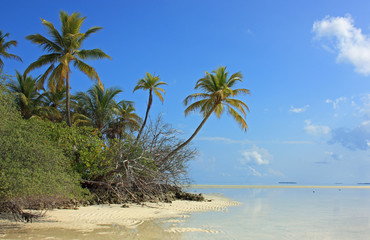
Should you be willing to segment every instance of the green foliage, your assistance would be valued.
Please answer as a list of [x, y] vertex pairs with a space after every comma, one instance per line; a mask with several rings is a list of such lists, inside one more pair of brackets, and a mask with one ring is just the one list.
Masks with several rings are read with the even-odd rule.
[[83, 179], [89, 180], [93, 180], [104, 174], [107, 170], [110, 164], [110, 160], [105, 158], [103, 154], [103, 150], [105, 146], [103, 141], [100, 138], [100, 133], [97, 129], [90, 127], [75, 127], [77, 126], [68, 127], [65, 122], [59, 123], [43, 122], [49, 139], [57, 144], [58, 148], [62, 150], [64, 154], [69, 160], [69, 165], [73, 167], [74, 171], [78, 173]]
[[244, 88], [240, 89], [232, 89], [237, 82], [242, 82], [242, 74], [239, 72], [233, 74], [229, 77], [226, 67], [221, 66], [211, 72], [213, 73], [206, 72], [205, 76], [197, 81], [195, 89], [199, 89], [203, 92], [192, 94], [185, 98], [184, 103], [187, 106], [191, 101], [195, 101], [186, 108], [185, 112], [185, 116], [192, 112], [199, 110], [205, 119], [209, 117], [213, 113], [217, 114], [216, 115], [219, 119], [227, 107], [229, 113], [241, 127], [242, 129], [246, 131], [248, 127], [246, 121], [245, 122], [246, 112], [250, 110], [247, 105], [243, 101], [233, 98], [234, 97], [241, 94], [249, 94], [249, 90]]
[[168, 84], [160, 80], [159, 76], [151, 75], [150, 73], [146, 73], [146, 75], [143, 79], [139, 79], [139, 80], [133, 91], [134, 92], [140, 89], [145, 90], [149, 90], [149, 98], [145, 117], [142, 125], [138, 133], [136, 141], [137, 140], [139, 140], [142, 133], [146, 124], [153, 99], [152, 94], [153, 91], [160, 99], [163, 104], [163, 98], [160, 92], [165, 93], [164, 89], [157, 87], [161, 85], [166, 85]]
[[0, 29], [0, 71], [1, 71], [4, 65], [2, 58], [14, 59], [19, 61], [23, 61], [22, 60], [19, 56], [12, 54], [11, 55], [8, 51], [10, 47], [14, 47], [17, 46], [17, 41], [13, 40], [7, 42], [6, 43], [5, 38], [9, 37], [9, 33], [5, 33], [4, 35]]
[[245, 120], [246, 112], [250, 110], [247, 104], [240, 100], [233, 98], [234, 97], [241, 94], [248, 94], [251, 92], [247, 89], [232, 89], [237, 82], [242, 82], [242, 74], [239, 72], [233, 74], [229, 77], [226, 67], [221, 66], [210, 73], [206, 72], [204, 77], [198, 80], [194, 89], [200, 89], [201, 93], [195, 93], [190, 95], [185, 98], [184, 103], [186, 105], [193, 101], [185, 110], [185, 116], [192, 112], [199, 111], [203, 116], [203, 120], [192, 135], [186, 141], [176, 148], [164, 158], [166, 160], [173, 156], [178, 151], [188, 144], [196, 135], [200, 130], [210, 116], [214, 113], [216, 114], [217, 118], [220, 118], [224, 111], [228, 108], [228, 112], [241, 127], [245, 131], [247, 130], [248, 126]]
[[86, 92], [77, 92], [75, 97], [78, 102], [77, 110], [82, 113], [90, 119], [90, 124], [101, 131], [104, 132], [108, 126], [111, 121], [113, 120], [115, 111], [117, 104], [114, 98], [123, 91], [121, 89], [112, 87], [112, 88], [103, 89], [97, 84], [92, 87]]
[[93, 27], [89, 29], [84, 33], [79, 32], [86, 17], [82, 17], [80, 13], [75, 12], [70, 15], [64, 11], [60, 11], [61, 31], [59, 32], [52, 23], [46, 20], [42, 19], [42, 23], [48, 31], [49, 39], [39, 34], [29, 35], [25, 38], [42, 47], [48, 53], [41, 56], [26, 69], [25, 73], [43, 66], [49, 66], [44, 74], [40, 78], [38, 84], [39, 88], [43, 88], [45, 79], [48, 79], [48, 87], [50, 90], [61, 89], [65, 83], [66, 89], [66, 109], [68, 126], [71, 126], [70, 106], [70, 88], [69, 84], [70, 64], [73, 64], [75, 68], [86, 74], [91, 80], [97, 80], [102, 88], [102, 84], [98, 75], [94, 68], [81, 60], [95, 59], [112, 58], [99, 49], [85, 50], [81, 48], [82, 44], [87, 37], [101, 29], [101, 27]]
[[3, 83], [0, 86], [0, 180], [0, 198], [12, 199], [39, 196], [61, 197], [68, 198], [81, 196], [82, 190], [79, 185], [78, 176], [74, 174], [68, 162], [68, 160], [51, 140], [45, 132], [46, 128], [42, 121], [38, 120], [22, 120], [20, 114], [16, 109], [11, 95], [5, 91]]
[[13, 94], [14, 92], [16, 102], [21, 112], [23, 118], [27, 119], [35, 115], [40, 108], [40, 101], [41, 97], [37, 90], [36, 83], [37, 79], [30, 76], [20, 74], [17, 70], [16, 75], [17, 81], [9, 81], [9, 88]]

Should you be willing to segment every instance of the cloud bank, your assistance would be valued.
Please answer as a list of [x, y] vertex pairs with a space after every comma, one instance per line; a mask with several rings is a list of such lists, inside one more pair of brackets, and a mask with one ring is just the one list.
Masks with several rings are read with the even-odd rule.
[[324, 44], [323, 43], [324, 48], [333, 50], [338, 53], [337, 62], [345, 62], [350, 63], [355, 66], [355, 71], [366, 76], [370, 75], [370, 38], [366, 35], [363, 34], [361, 29], [354, 26], [354, 22], [351, 16], [348, 15], [344, 17], [332, 17], [328, 16], [321, 20], [314, 22], [312, 31], [315, 33], [315, 39], [324, 39], [329, 40], [329, 46]]

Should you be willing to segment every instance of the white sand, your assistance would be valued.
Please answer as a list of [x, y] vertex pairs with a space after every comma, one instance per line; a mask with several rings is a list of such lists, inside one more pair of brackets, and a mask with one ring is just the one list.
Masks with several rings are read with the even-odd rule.
[[[227, 211], [227, 207], [241, 204], [219, 196], [208, 195], [204, 197], [212, 201], [201, 202], [177, 200], [170, 203], [145, 203], [144, 205], [128, 204], [130, 208], [122, 208], [121, 205], [98, 205], [85, 207], [81, 207], [77, 210], [51, 210], [46, 213], [44, 217], [35, 219], [32, 224], [22, 224], [26, 228], [38, 229], [51, 228], [58, 228], [82, 230], [93, 230], [104, 225], [116, 224], [131, 228], [135, 228], [147, 220], [163, 218], [184, 218], [189, 217], [189, 214], [193, 212], [214, 211]], [[165, 230], [171, 232], [187, 232], [191, 231], [208, 232], [213, 233], [214, 231], [205, 229], [189, 228], [173, 228]], [[184, 221], [177, 219], [168, 219], [169, 222], [179, 222]], [[6, 224], [6, 220], [2, 220], [2, 224]]]

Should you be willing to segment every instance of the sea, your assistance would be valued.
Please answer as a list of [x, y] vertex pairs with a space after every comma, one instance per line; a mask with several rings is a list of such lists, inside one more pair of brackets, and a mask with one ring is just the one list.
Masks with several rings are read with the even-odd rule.
[[[284, 239], [301, 240], [306, 239], [329, 240], [370, 240], [370, 187], [336, 185], [332, 186], [303, 186], [287, 185], [265, 186], [223, 186], [209, 185], [205, 186], [197, 185], [189, 189], [191, 192], [222, 196], [241, 203], [236, 206], [231, 206], [222, 211], [195, 212], [186, 217], [170, 219], [159, 219], [145, 222], [134, 228], [128, 228], [118, 225], [109, 226], [89, 232], [59, 229], [30, 230], [14, 229], [1, 230], [8, 233], [0, 239], [81, 239], [85, 240], [148, 239], [169, 239], [182, 240], [205, 239], [226, 239], [277, 240]], [[180, 229], [193, 229], [194, 231], [169, 232], [165, 230], [174, 227]]]

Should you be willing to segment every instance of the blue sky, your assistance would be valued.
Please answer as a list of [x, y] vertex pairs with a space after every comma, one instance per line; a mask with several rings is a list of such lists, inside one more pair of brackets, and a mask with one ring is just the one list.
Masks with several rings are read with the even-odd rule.
[[[5, 60], [5, 70], [12, 75], [15, 69], [22, 71], [42, 54], [42, 50], [25, 39], [26, 35], [38, 33], [47, 34], [39, 18], [43, 18], [59, 26], [59, 9], [71, 13], [77, 11], [87, 18], [83, 26], [83, 31], [95, 25], [105, 28], [85, 41], [84, 49], [101, 48], [114, 59], [88, 62], [96, 68], [105, 87], [117, 86], [123, 89], [120, 99], [133, 100], [139, 115], [144, 116], [147, 100], [147, 93], [142, 91], [131, 93], [137, 81], [147, 72], [159, 74], [162, 80], [167, 82], [164, 104], [155, 98], [151, 114], [152, 118], [163, 112], [165, 120], [184, 133], [184, 138], [190, 136], [202, 119], [199, 113], [184, 117], [182, 100], [188, 95], [192, 94], [195, 83], [204, 75], [204, 71], [211, 71], [224, 64], [230, 72], [242, 71], [245, 80], [237, 87], [250, 89], [252, 95], [242, 98], [251, 109], [246, 119], [250, 129], [245, 134], [227, 114], [220, 119], [211, 116], [192, 144], [199, 149], [200, 155], [190, 163], [189, 172], [195, 183], [214, 184], [274, 184], [280, 181], [295, 181], [302, 184], [322, 184], [370, 182], [370, 17], [368, 13], [370, 2], [362, 0], [356, 1], [325, 0], [321, 1], [235, 1], [200, 0], [116, 1], [12, 1], [2, 2], [1, 31], [10, 33], [10, 39], [18, 40], [18, 46], [9, 51], [22, 57], [24, 63]], [[72, 70], [71, 79], [72, 92], [87, 90], [94, 83], [76, 70]], [[41, 72], [33, 71], [35, 76]]]

